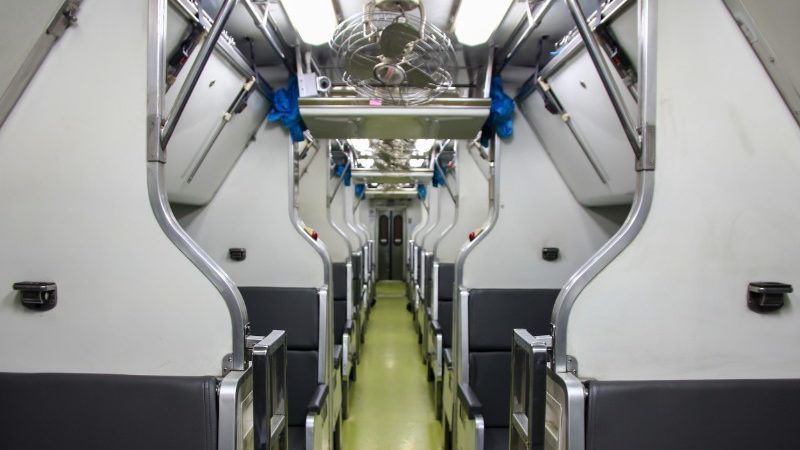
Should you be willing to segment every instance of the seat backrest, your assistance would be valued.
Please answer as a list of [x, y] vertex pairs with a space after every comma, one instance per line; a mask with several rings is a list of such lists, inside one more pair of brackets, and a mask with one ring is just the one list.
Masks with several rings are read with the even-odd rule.
[[442, 344], [443, 348], [450, 348], [452, 344], [452, 324], [453, 320], [452, 311], [452, 301], [447, 300], [443, 301], [440, 300], [438, 304], [438, 321], [442, 329]]
[[345, 300], [335, 300], [333, 303], [333, 322], [334, 344], [341, 345], [345, 326], [347, 319], [347, 306]]
[[346, 300], [347, 296], [347, 268], [346, 263], [332, 263], [332, 293], [334, 301], [342, 300]]
[[352, 270], [353, 274], [353, 278], [361, 281], [362, 267], [362, 258], [361, 254], [357, 253], [353, 253], [351, 256]]
[[425, 260], [425, 280], [424, 285], [425, 289], [423, 293], [424, 299], [424, 303], [427, 307], [431, 306], [432, 295], [433, 289], [432, 277], [434, 261], [435, 258], [430, 254]]
[[214, 377], [175, 377], [87, 374], [40, 374], [0, 373], [0, 447], [10, 449], [29, 449], [46, 450], [112, 448], [122, 450], [213, 450], [217, 448], [217, 406], [216, 381]]
[[440, 263], [438, 274], [438, 301], [452, 301], [454, 289], [454, 264], [446, 263]]
[[362, 257], [357, 253], [352, 253], [351, 256], [352, 278], [353, 294], [353, 298], [354, 306], [358, 306], [361, 302], [362, 288], [363, 281], [361, 277], [361, 271]]
[[251, 287], [239, 287], [246, 306], [251, 324], [251, 334], [266, 336], [274, 329], [286, 330], [287, 350], [318, 350], [319, 344], [319, 300], [317, 288]]
[[508, 427], [508, 418], [511, 378], [510, 362], [513, 330], [517, 328], [527, 329], [534, 334], [548, 334], [552, 309], [559, 292], [559, 289], [475, 289], [469, 291], [468, 310], [469, 377], [470, 385], [482, 403], [484, 420], [487, 427]]
[[800, 421], [800, 379], [786, 380], [704, 380], [682, 381], [592, 381], [588, 383], [587, 450], [631, 450], [635, 449], [662, 450], [697, 450], [714, 449], [737, 450], [761, 449], [784, 450], [800, 448], [800, 435], [795, 428]]
[[247, 287], [240, 287], [251, 323], [252, 334], [266, 336], [270, 331], [278, 329], [286, 331], [287, 349], [287, 378], [288, 422], [290, 426], [304, 426], [307, 407], [319, 383], [318, 373], [319, 367], [319, 326], [320, 320], [319, 297], [317, 289], [313, 288]]

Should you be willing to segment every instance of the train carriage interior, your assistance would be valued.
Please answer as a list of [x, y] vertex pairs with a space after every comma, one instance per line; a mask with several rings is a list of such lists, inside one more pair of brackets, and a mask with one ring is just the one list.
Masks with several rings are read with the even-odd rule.
[[800, 318], [793, 286], [800, 283], [800, 66], [800, 1], [774, 0], [3, 0], [0, 26], [0, 449], [247, 450], [733, 450], [800, 448]]

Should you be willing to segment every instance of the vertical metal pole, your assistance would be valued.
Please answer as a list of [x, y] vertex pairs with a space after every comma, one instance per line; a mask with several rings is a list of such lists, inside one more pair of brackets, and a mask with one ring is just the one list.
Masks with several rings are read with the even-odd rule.
[[198, 55], [187, 76], [186, 80], [178, 93], [176, 101], [167, 119], [161, 134], [161, 143], [162, 149], [166, 147], [172, 135], [205, 66], [208, 61], [229, 17], [231, 14], [238, 0], [224, 0], [211, 28], [198, 53]]
[[565, 0], [565, 1], [576, 24], [577, 29], [593, 62], [603, 84], [608, 94], [615, 111], [621, 123], [627, 138], [632, 147], [637, 160], [641, 157], [641, 140], [638, 132], [622, 100], [622, 97], [618, 87], [613, 80], [612, 73], [602, 55], [602, 51], [598, 42], [592, 31], [587, 24], [587, 20], [577, 0]]

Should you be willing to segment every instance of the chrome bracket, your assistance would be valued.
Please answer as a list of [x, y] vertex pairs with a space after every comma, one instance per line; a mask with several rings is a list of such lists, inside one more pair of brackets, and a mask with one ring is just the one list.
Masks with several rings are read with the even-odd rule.
[[577, 376], [578, 370], [578, 361], [575, 357], [571, 355], [567, 355], [566, 358], [566, 368], [567, 372], [571, 373], [576, 376]]
[[231, 353], [227, 353], [222, 359], [222, 373], [224, 377], [226, 375], [233, 370], [233, 354]]

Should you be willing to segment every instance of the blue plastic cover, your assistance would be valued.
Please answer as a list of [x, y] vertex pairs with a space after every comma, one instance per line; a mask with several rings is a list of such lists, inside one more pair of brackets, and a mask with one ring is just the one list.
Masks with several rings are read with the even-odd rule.
[[356, 184], [354, 189], [356, 198], [363, 198], [365, 194], [365, 184], [361, 183], [362, 184]]
[[[351, 175], [352, 175], [350, 167], [342, 163], [338, 163], [335, 169], [335, 175], [338, 177], [343, 177], [343, 181], [344, 185], [349, 187], [351, 184]], [[345, 167], [347, 167], [346, 172]]]
[[503, 87], [502, 79], [500, 75], [495, 75], [492, 81], [490, 93], [491, 102], [490, 115], [482, 131], [481, 142], [485, 147], [488, 147], [490, 138], [494, 131], [500, 138], [510, 138], [513, 134], [513, 123], [512, 119], [515, 108], [513, 99], [504, 92]]
[[446, 175], [443, 169], [442, 169], [438, 164], [434, 166], [434, 171], [432, 181], [432, 186], [435, 187], [444, 186], [446, 183]]
[[300, 142], [305, 140], [303, 133], [306, 128], [300, 115], [298, 99], [299, 97], [299, 91], [296, 78], [290, 78], [287, 88], [282, 88], [277, 90], [274, 95], [271, 109], [268, 116], [268, 122], [274, 122], [281, 121], [284, 127], [288, 129], [294, 142]]
[[426, 185], [420, 184], [418, 186], [418, 196], [420, 200], [425, 200], [427, 193]]

